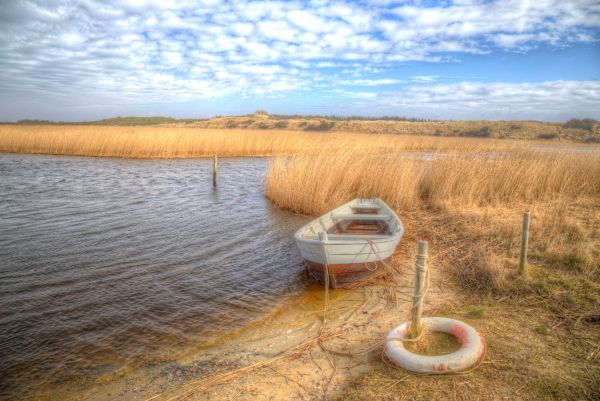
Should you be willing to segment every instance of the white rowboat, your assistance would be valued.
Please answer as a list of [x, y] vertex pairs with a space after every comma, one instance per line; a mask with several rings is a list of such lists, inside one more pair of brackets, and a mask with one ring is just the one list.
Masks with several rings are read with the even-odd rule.
[[378, 198], [371, 199], [355, 199], [335, 209], [312, 221], [298, 230], [295, 234], [295, 240], [306, 263], [310, 274], [315, 279], [321, 282], [324, 278], [324, 272], [328, 270], [330, 286], [336, 288], [346, 287], [365, 279], [377, 271], [380, 266], [378, 262], [387, 261], [392, 255], [404, 233], [404, 228], [399, 218], [387, 204]]

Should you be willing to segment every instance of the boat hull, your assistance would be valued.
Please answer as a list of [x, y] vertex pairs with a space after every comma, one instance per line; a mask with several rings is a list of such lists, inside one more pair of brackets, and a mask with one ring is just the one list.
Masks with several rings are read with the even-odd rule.
[[378, 198], [364, 199], [359, 198], [346, 203], [310, 222], [298, 230], [294, 236], [299, 250], [305, 262], [310, 276], [316, 280], [323, 281], [325, 264], [330, 270], [330, 287], [335, 288], [349, 287], [355, 283], [360, 282], [381, 271], [382, 266], [379, 262], [388, 261], [393, 254], [404, 232], [403, 224], [391, 208]]
[[[361, 263], [328, 264], [327, 268], [329, 275], [329, 279], [330, 287], [334, 289], [351, 287], [363, 282], [376, 275], [382, 274], [383, 270], [382, 262], [389, 262], [391, 258], [387, 258], [382, 261]], [[320, 263], [316, 263], [305, 259], [304, 261], [310, 278], [318, 282], [324, 282], [325, 274], [325, 265]]]

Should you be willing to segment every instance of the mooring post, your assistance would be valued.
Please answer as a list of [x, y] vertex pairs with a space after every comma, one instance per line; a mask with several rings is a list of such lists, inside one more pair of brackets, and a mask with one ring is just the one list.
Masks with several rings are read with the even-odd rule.
[[522, 236], [521, 248], [520, 255], [519, 266], [519, 270], [520, 274], [524, 274], [526, 269], [527, 263], [527, 258], [528, 238], [529, 234], [530, 212], [528, 211], [523, 213]]
[[428, 272], [427, 259], [427, 241], [421, 240], [418, 243], [416, 259], [416, 267], [415, 284], [413, 296], [412, 317], [409, 336], [411, 338], [418, 338], [422, 330], [422, 325], [421, 321], [422, 315], [423, 300]]
[[213, 186], [217, 187], [217, 171], [218, 167], [217, 162], [217, 155], [214, 155], [213, 162]]

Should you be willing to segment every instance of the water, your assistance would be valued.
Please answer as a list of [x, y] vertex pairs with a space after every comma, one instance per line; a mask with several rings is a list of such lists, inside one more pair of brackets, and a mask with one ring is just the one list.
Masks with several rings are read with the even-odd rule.
[[0, 396], [15, 397], [77, 377], [106, 373], [123, 367], [156, 363], [207, 345], [234, 329], [271, 311], [303, 287], [301, 260], [291, 236], [307, 219], [280, 210], [264, 199], [262, 182], [267, 163], [265, 159], [220, 159], [219, 186], [214, 190], [211, 183], [212, 159], [130, 160], [0, 154]]
[[546, 152], [554, 152], [559, 151], [580, 154], [584, 156], [587, 154], [593, 154], [600, 153], [600, 146], [595, 145], [573, 144], [562, 144], [540, 143], [536, 143], [531, 146], [536, 150]]

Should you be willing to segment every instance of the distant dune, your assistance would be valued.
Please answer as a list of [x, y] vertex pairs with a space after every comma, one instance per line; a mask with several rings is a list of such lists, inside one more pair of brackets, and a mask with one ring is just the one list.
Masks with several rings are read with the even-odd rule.
[[[469, 137], [507, 139], [563, 140], [577, 142], [600, 143], [600, 126], [595, 120], [571, 120], [576, 122], [591, 121], [591, 124], [569, 124], [534, 121], [431, 121], [397, 118], [369, 119], [357, 117], [341, 118], [326, 116], [290, 116], [266, 115], [261, 113], [247, 116], [218, 117], [204, 120], [189, 120], [164, 124], [171, 126], [222, 129], [264, 129], [316, 131], [357, 132], [365, 133]], [[583, 128], [573, 128], [573, 125]]]
[[[571, 120], [566, 123], [531, 121], [491, 121], [487, 120], [467, 121], [438, 121], [420, 120], [397, 117], [384, 117], [380, 119], [372, 119], [361, 117], [309, 116], [299, 116], [269, 115], [265, 112], [260, 111], [252, 115], [216, 117], [208, 119], [175, 119], [167, 117], [121, 117], [73, 124], [79, 125], [152, 126], [187, 128], [275, 130], [351, 132], [383, 134], [421, 135], [447, 137], [466, 137], [508, 139], [549, 140], [592, 143], [600, 143], [600, 125], [593, 119]], [[26, 120], [19, 123], [40, 125], [56, 123], [48, 121]]]

